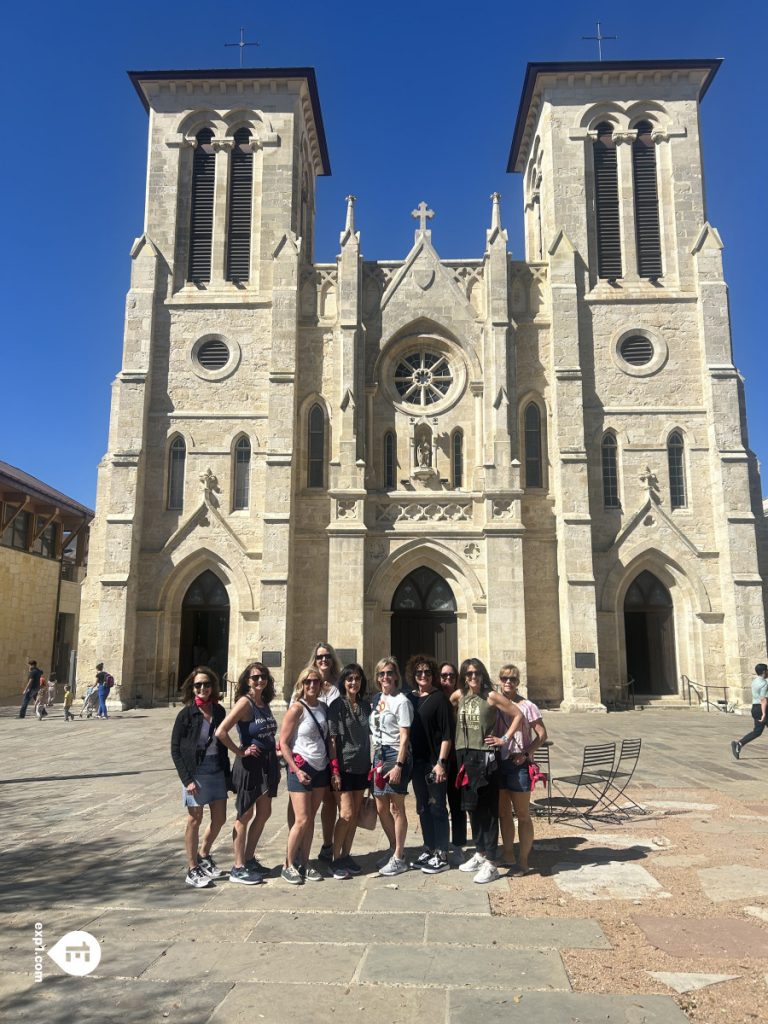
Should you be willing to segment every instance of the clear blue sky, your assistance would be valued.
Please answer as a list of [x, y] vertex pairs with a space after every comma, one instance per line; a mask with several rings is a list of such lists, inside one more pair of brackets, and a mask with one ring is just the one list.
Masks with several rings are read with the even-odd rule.
[[64, 4], [45, 1], [9, 6], [4, 17], [5, 158], [2, 162], [5, 256], [0, 282], [2, 301], [2, 402], [0, 406], [0, 457], [93, 507], [97, 464], [106, 448], [111, 381], [120, 367], [124, 298], [129, 282], [129, 249], [142, 230], [147, 118], [125, 70], [236, 67], [238, 51], [222, 45], [237, 39], [240, 25], [262, 45], [246, 52], [249, 65], [316, 67], [333, 175], [319, 181], [316, 259], [335, 259], [346, 194], [355, 192], [364, 256], [373, 259], [402, 259], [413, 241], [412, 207], [423, 198], [436, 211], [432, 239], [443, 258], [480, 257], [489, 216], [489, 193], [500, 190], [513, 253], [522, 256], [520, 182], [504, 173], [526, 62], [596, 59], [595, 44], [582, 41], [601, 17], [604, 32], [620, 38], [605, 44], [606, 57], [616, 59], [722, 57], [726, 60], [703, 103], [703, 144], [709, 218], [722, 234], [731, 300], [735, 361], [746, 380], [751, 445], [768, 469], [768, 423], [761, 407], [764, 376], [764, 240], [766, 236], [766, 7], [755, 2], [624, 2], [595, 6], [555, 0], [542, 4], [413, 0], [265, 3], [142, 0]]

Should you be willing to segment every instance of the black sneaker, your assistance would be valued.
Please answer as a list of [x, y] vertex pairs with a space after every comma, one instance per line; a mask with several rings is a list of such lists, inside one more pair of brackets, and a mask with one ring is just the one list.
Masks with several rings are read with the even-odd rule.
[[435, 874], [450, 870], [450, 866], [445, 858], [445, 854], [440, 851], [436, 851], [421, 868], [423, 873], [431, 874]]
[[357, 862], [353, 860], [351, 856], [349, 855], [340, 859], [351, 875], [361, 875], [363, 871], [362, 867]]
[[429, 862], [433, 855], [433, 851], [425, 847], [416, 859], [410, 863], [413, 868], [420, 868]]
[[318, 855], [318, 860], [330, 863], [333, 859], [333, 848], [331, 844], [326, 845], [322, 845], [320, 851]]
[[334, 879], [338, 879], [343, 880], [350, 879], [352, 875], [344, 860], [342, 859], [331, 862], [331, 873]]
[[238, 867], [233, 866], [229, 873], [229, 882], [238, 883], [249, 885], [254, 885], [261, 884], [263, 880], [262, 876], [251, 872], [246, 866]]
[[264, 876], [270, 874], [270, 869], [265, 866], [254, 857], [253, 857], [245, 862], [245, 867], [253, 873]]
[[741, 747], [739, 741], [731, 741], [731, 749], [734, 759], [739, 760], [740, 758], [740, 751]]
[[226, 873], [217, 866], [212, 856], [204, 857], [198, 856], [198, 867], [211, 879], [217, 879], [223, 877]]
[[187, 885], [197, 888], [210, 887], [212, 879], [207, 876], [199, 865], [188, 870], [185, 881]]

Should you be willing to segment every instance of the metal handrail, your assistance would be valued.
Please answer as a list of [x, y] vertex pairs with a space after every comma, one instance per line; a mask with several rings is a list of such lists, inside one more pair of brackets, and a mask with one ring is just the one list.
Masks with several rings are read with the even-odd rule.
[[[692, 692], [696, 695], [699, 707], [703, 702], [708, 713], [711, 705], [724, 713], [728, 713], [729, 709], [728, 700], [728, 687], [720, 685], [700, 684], [693, 681], [686, 675], [682, 673], [681, 678], [683, 697], [686, 697], [686, 687], [689, 707], [692, 705]], [[723, 693], [722, 701], [719, 700], [715, 702], [710, 701], [709, 694], [709, 690], [717, 690]]]

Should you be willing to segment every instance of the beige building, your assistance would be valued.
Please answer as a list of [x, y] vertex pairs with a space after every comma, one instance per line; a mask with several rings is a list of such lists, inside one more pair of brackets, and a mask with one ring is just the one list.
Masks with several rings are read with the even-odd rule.
[[114, 382], [108, 451], [102, 461], [80, 635], [81, 657], [108, 663], [127, 703], [162, 701], [197, 661], [237, 674], [249, 658], [263, 657], [288, 686], [316, 640], [326, 639], [370, 669], [379, 656], [425, 650], [453, 659], [479, 655], [494, 672], [506, 660], [519, 664], [531, 697], [569, 709], [599, 709], [622, 694], [631, 676], [639, 692], [677, 694], [681, 677], [725, 685], [740, 700], [754, 663], [765, 656], [760, 480], [746, 437], [743, 394], [732, 356], [720, 237], [706, 219], [698, 108], [720, 62], [686, 60], [528, 65], [507, 170], [524, 175], [525, 259], [510, 257], [498, 194], [491, 197], [484, 250], [465, 260], [442, 257], [426, 203], [416, 206], [413, 248], [396, 259], [365, 259], [350, 196], [334, 264], [313, 262], [315, 179], [331, 171], [312, 69], [149, 72], [130, 75], [150, 118], [145, 232], [134, 242], [122, 369]]
[[21, 470], [0, 461], [0, 653], [0, 705], [20, 703], [27, 676], [27, 659], [35, 659], [47, 678], [54, 671], [60, 684], [58, 696], [63, 692], [63, 684], [75, 679], [81, 583], [85, 573], [89, 525], [94, 512]]

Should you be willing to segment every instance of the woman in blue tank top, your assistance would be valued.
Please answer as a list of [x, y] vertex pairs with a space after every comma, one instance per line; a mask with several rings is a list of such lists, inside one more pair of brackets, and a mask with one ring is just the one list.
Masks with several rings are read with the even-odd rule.
[[[217, 730], [216, 736], [233, 751], [242, 750], [244, 755], [236, 760], [233, 778], [236, 794], [237, 818], [234, 827], [234, 865], [229, 874], [229, 881], [247, 884], [259, 884], [268, 870], [255, 859], [255, 851], [265, 825], [271, 814], [273, 798], [277, 795], [279, 772], [275, 740], [277, 725], [269, 706], [275, 692], [273, 676], [261, 662], [251, 662], [239, 677], [236, 692], [238, 700]], [[229, 733], [236, 725], [239, 736], [240, 748], [230, 739]]]

